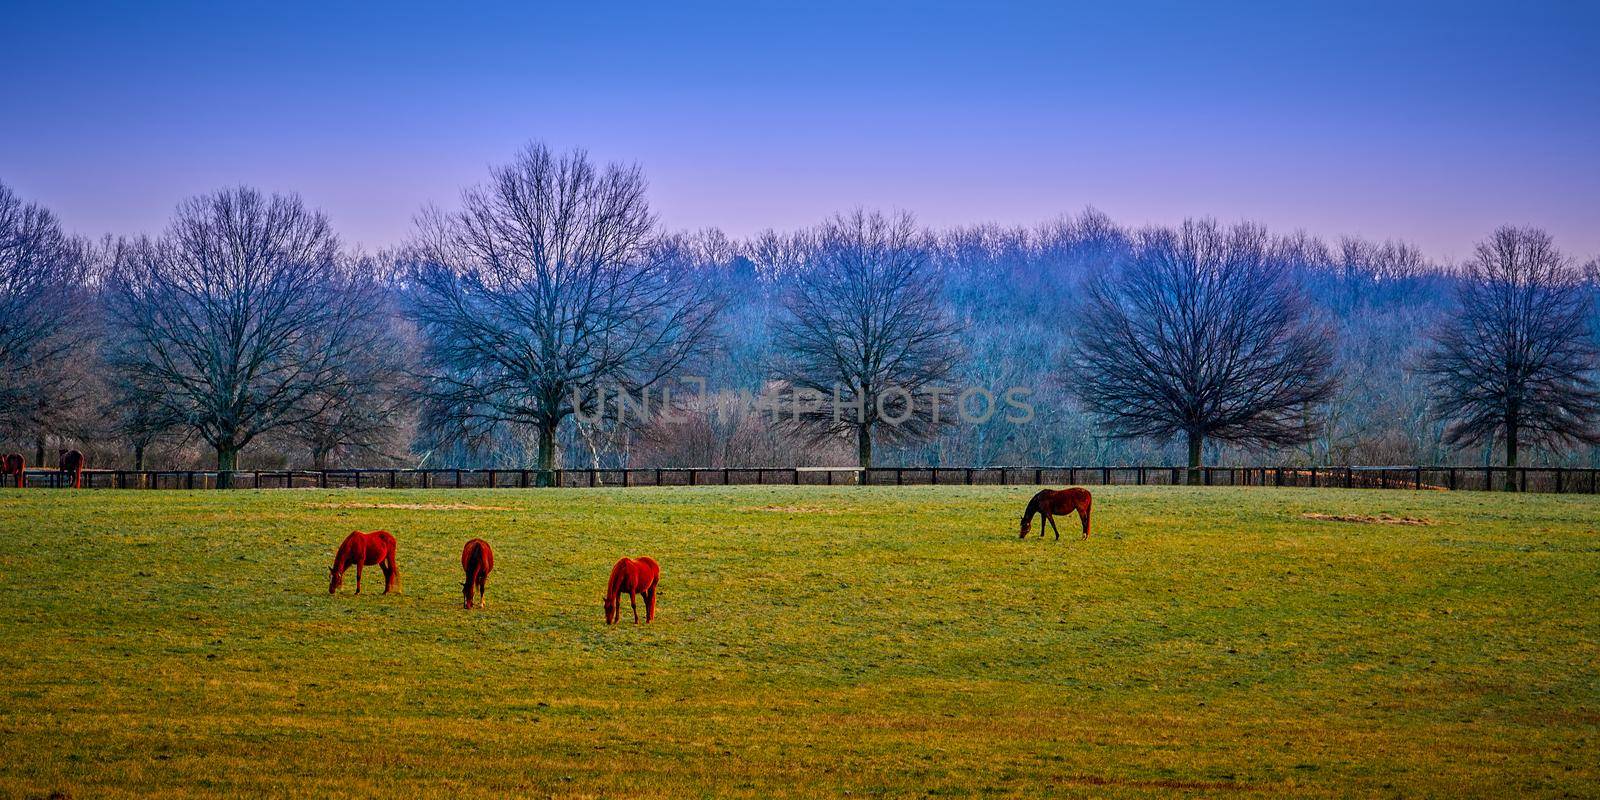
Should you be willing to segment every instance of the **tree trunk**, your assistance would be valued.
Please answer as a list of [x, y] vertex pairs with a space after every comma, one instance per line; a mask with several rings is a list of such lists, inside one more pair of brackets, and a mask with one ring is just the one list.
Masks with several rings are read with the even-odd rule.
[[217, 453], [217, 472], [216, 489], [228, 489], [233, 487], [233, 472], [236, 468], [238, 449], [232, 445], [218, 445], [216, 449]]
[[1187, 484], [1192, 486], [1201, 484], [1202, 480], [1201, 465], [1203, 434], [1191, 431], [1188, 435], [1188, 457]]
[[35, 439], [36, 449], [34, 463], [41, 467], [45, 467], [45, 448], [46, 442], [45, 437], [40, 436]]
[[538, 451], [538, 474], [536, 484], [542, 487], [553, 486], [553, 474], [555, 459], [555, 437], [556, 431], [554, 426], [541, 424], [539, 428]]
[[1518, 423], [1513, 420], [1508, 420], [1506, 426], [1506, 462], [1507, 470], [1506, 474], [1505, 491], [1514, 492], [1518, 490], [1517, 473], [1516, 469], [1518, 458]]
[[145, 456], [145, 445], [142, 443], [136, 443], [134, 447], [134, 471], [141, 472], [144, 470]]
[[326, 470], [328, 462], [328, 450], [324, 448], [318, 447], [313, 449], [313, 468], [319, 471]]
[[864, 470], [870, 469], [872, 465], [872, 431], [870, 425], [858, 425], [858, 451], [859, 469]]

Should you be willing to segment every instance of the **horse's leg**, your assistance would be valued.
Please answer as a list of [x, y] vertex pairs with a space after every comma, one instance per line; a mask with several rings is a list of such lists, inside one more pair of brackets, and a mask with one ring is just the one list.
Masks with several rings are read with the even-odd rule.
[[653, 621], [655, 606], [656, 587], [653, 584], [646, 594], [646, 600], [647, 610], [646, 621], [649, 622]]
[[357, 586], [355, 594], [359, 595], [361, 591], [362, 577], [362, 568], [363, 570], [362, 560], [358, 557], [356, 562], [357, 576]]
[[[1054, 514], [1049, 514], [1047, 518], [1054, 533], [1055, 540], [1059, 541], [1059, 530], [1054, 519]], [[1043, 527], [1041, 524], [1041, 538], [1043, 535]]]
[[478, 604], [480, 608], [486, 606], [486, 593], [487, 573], [481, 573], [477, 581], [478, 595]]
[[389, 593], [392, 583], [392, 571], [387, 561], [380, 561], [378, 565], [384, 577], [385, 583], [384, 594]]
[[1084, 539], [1089, 538], [1090, 530], [1090, 507], [1086, 504], [1078, 508], [1079, 515], [1081, 519]]
[[630, 601], [635, 619], [635, 624], [639, 624], [636, 596], [634, 591], [630, 590]]

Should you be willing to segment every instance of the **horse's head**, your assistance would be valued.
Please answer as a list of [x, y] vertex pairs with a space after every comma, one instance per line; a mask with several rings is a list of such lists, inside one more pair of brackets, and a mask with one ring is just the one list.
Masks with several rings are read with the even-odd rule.
[[617, 607], [619, 599], [618, 597], [608, 595], [604, 601], [605, 618], [608, 625], [613, 623], [616, 619], [618, 615]]
[[330, 568], [330, 576], [329, 593], [334, 594], [342, 586], [343, 578], [342, 573], [338, 570], [334, 568]]
[[1028, 536], [1031, 526], [1031, 521], [1032, 515], [1030, 515], [1023, 517], [1020, 523], [1020, 534], [1019, 538], [1024, 539]]

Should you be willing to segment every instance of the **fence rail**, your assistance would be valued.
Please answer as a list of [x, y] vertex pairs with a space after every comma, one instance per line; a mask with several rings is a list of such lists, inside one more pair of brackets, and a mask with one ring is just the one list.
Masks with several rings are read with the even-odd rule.
[[[1134, 465], [1130, 466], [931, 467], [831, 468], [680, 468], [531, 470], [527, 469], [390, 469], [246, 470], [231, 472], [234, 489], [330, 488], [524, 488], [540, 486], [593, 487], [748, 485], [1173, 485], [1185, 483], [1187, 467]], [[1200, 467], [1201, 484], [1212, 486], [1254, 486], [1444, 490], [1504, 490], [1508, 481], [1520, 492], [1600, 494], [1600, 469], [1546, 467], [1522, 468], [1449, 466], [1335, 466], [1313, 467], [1262, 466]], [[84, 470], [83, 487], [99, 489], [207, 489], [216, 487], [218, 472], [200, 470]], [[71, 485], [66, 473], [39, 469], [27, 471], [25, 485], [38, 488], [61, 488]]]

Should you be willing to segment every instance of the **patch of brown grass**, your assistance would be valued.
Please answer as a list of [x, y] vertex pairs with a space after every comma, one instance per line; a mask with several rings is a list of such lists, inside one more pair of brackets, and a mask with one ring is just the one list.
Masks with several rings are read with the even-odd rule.
[[757, 507], [748, 507], [743, 510], [804, 514], [835, 514], [842, 513], [842, 509], [813, 506], [798, 506], [768, 505]]
[[1386, 514], [1372, 515], [1338, 514], [1302, 513], [1303, 518], [1322, 521], [1349, 522], [1353, 523], [1427, 526], [1433, 524], [1432, 520], [1424, 518], [1412, 517], [1397, 517]]
[[359, 509], [384, 509], [434, 511], [511, 511], [516, 509], [502, 506], [490, 506], [462, 503], [437, 503], [433, 504], [405, 503], [326, 502], [313, 505], [320, 508]]

